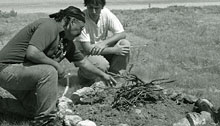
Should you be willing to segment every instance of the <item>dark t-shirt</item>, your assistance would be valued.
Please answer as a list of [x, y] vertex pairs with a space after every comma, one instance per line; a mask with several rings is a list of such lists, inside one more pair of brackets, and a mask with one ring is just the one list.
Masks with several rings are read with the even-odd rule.
[[[57, 23], [54, 19], [48, 18], [41, 18], [43, 19], [39, 19], [20, 30], [0, 51], [0, 63], [10, 64], [28, 62], [31, 62], [26, 59], [26, 52], [28, 45], [32, 45], [39, 49], [39, 50], [44, 52], [48, 57], [53, 58], [54, 58], [55, 52], [56, 54], [59, 49], [59, 44], [61, 41], [60, 33], [63, 32], [63, 28], [60, 23]], [[83, 60], [83, 56], [80, 52], [75, 46], [73, 42], [68, 42], [67, 48], [64, 49], [66, 49], [66, 53], [65, 57], [71, 62]], [[0, 70], [2, 66], [4, 66], [5, 65], [0, 65]], [[65, 42], [67, 41], [66, 39]]]

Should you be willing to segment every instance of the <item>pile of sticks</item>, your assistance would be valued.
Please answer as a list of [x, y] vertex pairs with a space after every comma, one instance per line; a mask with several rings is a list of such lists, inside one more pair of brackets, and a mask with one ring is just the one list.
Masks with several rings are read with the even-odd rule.
[[158, 101], [162, 101], [167, 98], [165, 97], [167, 96], [163, 93], [163, 89], [160, 85], [165, 83], [169, 83], [174, 82], [174, 80], [164, 79], [160, 79], [154, 80], [148, 83], [145, 82], [133, 74], [127, 74], [129, 75], [122, 77], [125, 78], [127, 83], [119, 89], [116, 93], [116, 94], [112, 103], [112, 107], [117, 109], [120, 110], [129, 111], [131, 107], [133, 107], [148, 104], [152, 103], [156, 103]]

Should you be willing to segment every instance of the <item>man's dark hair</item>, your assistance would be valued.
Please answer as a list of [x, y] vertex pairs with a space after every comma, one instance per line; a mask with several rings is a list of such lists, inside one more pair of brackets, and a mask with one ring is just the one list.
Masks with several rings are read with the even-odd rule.
[[73, 17], [79, 20], [84, 22], [85, 24], [85, 15], [79, 8], [72, 6], [71, 6], [67, 7], [67, 8], [63, 10], [61, 9], [59, 12], [49, 15], [50, 18], [54, 18], [55, 20], [59, 22], [65, 17], [68, 19], [70, 19], [70, 17]]
[[102, 7], [104, 7], [106, 3], [106, 0], [84, 0], [84, 6], [86, 6], [90, 4], [98, 5], [102, 5]]

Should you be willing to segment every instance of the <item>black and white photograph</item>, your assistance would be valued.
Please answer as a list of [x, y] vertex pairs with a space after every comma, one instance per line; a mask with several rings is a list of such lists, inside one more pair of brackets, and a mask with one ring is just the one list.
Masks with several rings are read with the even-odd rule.
[[0, 0], [0, 126], [220, 126], [220, 0], [215, 0]]

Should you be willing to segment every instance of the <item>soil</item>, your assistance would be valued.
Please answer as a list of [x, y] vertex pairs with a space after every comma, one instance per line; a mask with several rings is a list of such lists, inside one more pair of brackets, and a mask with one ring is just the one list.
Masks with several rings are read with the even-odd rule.
[[146, 104], [141, 104], [135, 105], [130, 107], [130, 109], [123, 110], [123, 109], [120, 110], [112, 107], [112, 105], [118, 89], [111, 88], [92, 96], [82, 99], [83, 103], [81, 104], [74, 105], [72, 109], [78, 115], [84, 119], [88, 119], [95, 122], [98, 126], [116, 126], [120, 124], [127, 124], [130, 126], [170, 126], [174, 123], [179, 121], [182, 118], [184, 118], [187, 112], [191, 112], [193, 109], [194, 104], [179, 102], [174, 101], [168, 98], [165, 99], [154, 103], [150, 102]]

